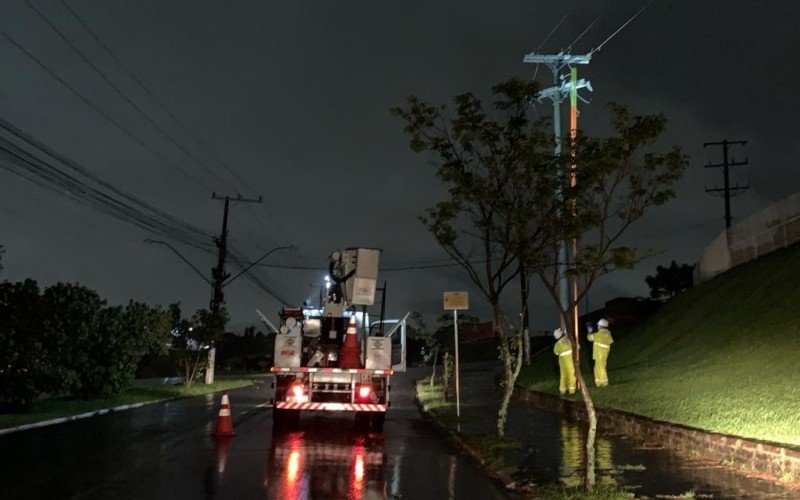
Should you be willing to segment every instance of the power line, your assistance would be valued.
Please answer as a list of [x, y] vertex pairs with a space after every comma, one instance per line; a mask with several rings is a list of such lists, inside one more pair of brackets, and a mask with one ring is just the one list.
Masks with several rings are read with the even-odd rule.
[[[135, 82], [165, 114], [171, 118], [203, 151], [211, 157], [248, 189], [253, 185], [241, 176], [222, 158], [206, 145], [204, 141], [187, 126], [172, 112], [165, 106], [152, 89], [143, 82], [111, 49], [78, 13], [64, 0], [59, 0], [62, 5], [73, 17], [90, 35], [96, 42], [128, 76], [131, 80]], [[262, 229], [264, 233], [269, 234], [260, 219], [256, 217], [254, 209], [248, 206], [246, 211]], [[265, 210], [275, 226], [286, 239], [287, 235], [266, 205]]]
[[568, 53], [574, 45], [604, 16], [605, 12], [603, 12], [595, 18], [573, 42], [564, 50]]
[[54, 159], [86, 178], [106, 189], [144, 209], [156, 213], [161, 217], [191, 232], [204, 235], [210, 238], [210, 234], [199, 228], [180, 220], [144, 201], [128, 193], [105, 181], [87, 168], [63, 154], [59, 153], [54, 150], [4, 119], [0, 116], [0, 129], [4, 130], [20, 141]]
[[66, 195], [93, 208], [98, 211], [156, 234], [167, 237], [204, 251], [210, 251], [209, 242], [205, 235], [192, 232], [179, 225], [160, 217], [158, 213], [148, 213], [117, 199], [65, 172], [45, 161], [30, 154], [4, 139], [0, 139], [0, 149], [5, 155], [6, 162], [0, 162], [0, 166], [26, 179], [33, 180], [30, 176], [34, 176], [37, 184]]
[[105, 112], [86, 97], [29, 51], [16, 40], [3, 30], [0, 30], [0, 34], [9, 42], [40, 67], [75, 95], [83, 102], [125, 134], [135, 141], [138, 144], [160, 159], [168, 165], [177, 170], [188, 179], [198, 184], [205, 190], [212, 191], [211, 187], [190, 174], [185, 170], [162, 155], [152, 148], [148, 146], [139, 138]]
[[[0, 161], [0, 166], [16, 174], [41, 186], [67, 195], [76, 201], [81, 202], [98, 211], [140, 228], [148, 232], [171, 239], [211, 254], [208, 235], [202, 233], [193, 235], [186, 232], [181, 228], [163, 221], [157, 216], [164, 213], [154, 208], [155, 214], [147, 214], [109, 196], [86, 184], [49, 163], [24, 152], [12, 143], [0, 138], [0, 150], [10, 162]], [[280, 294], [264, 282], [263, 278], [255, 275], [250, 270], [246, 277], [260, 289], [284, 305], [288, 303]], [[238, 268], [243, 270], [246, 268], [245, 259], [232, 249], [231, 258]], [[183, 226], [192, 227], [188, 223]]]
[[217, 180], [235, 189], [235, 187], [227, 183], [227, 181], [210, 168], [179, 143], [156, 122], [122, 90], [96, 65], [55, 25], [29, 0], [24, 0], [28, 7], [34, 11], [38, 17], [50, 27], [61, 39], [67, 45], [127, 103], [135, 110], [164, 137], [188, 157]]
[[125, 64], [121, 60], [99, 36], [65, 0], [59, 0], [64, 7], [104, 50], [126, 73], [153, 101], [163, 112], [167, 115], [205, 151], [208, 154], [217, 162], [221, 165], [232, 175], [245, 186], [249, 187], [251, 184], [243, 178], [225, 161], [210, 149], [206, 145], [202, 140], [173, 113], [167, 108], [150, 88]]
[[654, 0], [652, 0], [643, 7], [632, 16], [615, 31], [609, 36], [598, 46], [590, 52], [590, 55], [600, 51], [605, 44], [607, 43], [625, 28], [629, 24], [652, 4]]
[[571, 13], [571, 10], [565, 14], [549, 33], [536, 48], [537, 49], [541, 48], [552, 36], [558, 29], [563, 23]]

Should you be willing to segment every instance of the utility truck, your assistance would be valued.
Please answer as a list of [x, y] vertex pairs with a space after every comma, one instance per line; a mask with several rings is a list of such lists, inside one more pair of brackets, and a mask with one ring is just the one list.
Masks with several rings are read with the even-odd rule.
[[[406, 370], [406, 322], [409, 314], [400, 319], [385, 319], [386, 285], [377, 288], [380, 250], [369, 248], [348, 248], [331, 254], [326, 283], [327, 293], [318, 309], [307, 306], [292, 308], [284, 307], [280, 312], [280, 326], [276, 328], [268, 319], [259, 313], [265, 324], [277, 331], [275, 344], [273, 374], [273, 426], [297, 426], [301, 412], [349, 412], [355, 415], [357, 425], [381, 430], [391, 401], [391, 375]], [[379, 320], [370, 323], [368, 307], [375, 305], [376, 291], [381, 291]]]

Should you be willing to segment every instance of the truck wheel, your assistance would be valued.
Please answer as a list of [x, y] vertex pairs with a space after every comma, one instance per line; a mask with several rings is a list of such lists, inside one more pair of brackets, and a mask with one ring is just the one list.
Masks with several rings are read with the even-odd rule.
[[385, 412], [376, 412], [371, 415], [371, 423], [372, 427], [376, 430], [383, 430], [386, 414]]

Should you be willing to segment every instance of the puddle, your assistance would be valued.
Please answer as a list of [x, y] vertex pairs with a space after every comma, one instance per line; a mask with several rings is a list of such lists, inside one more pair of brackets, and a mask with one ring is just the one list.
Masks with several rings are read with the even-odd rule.
[[[598, 434], [596, 442], [596, 466], [597, 484], [623, 488], [641, 496], [654, 498], [675, 496], [692, 492], [696, 497], [731, 498], [791, 498], [790, 494], [779, 485], [737, 473], [708, 461], [687, 459], [676, 455], [665, 448], [632, 439], [622, 434], [604, 432]], [[528, 479], [540, 484], [561, 482], [567, 485], [581, 485], [586, 471], [586, 425], [563, 416], [559, 413], [541, 410], [523, 399], [514, 399], [510, 406], [508, 420], [508, 435], [520, 443], [518, 447], [506, 450], [504, 457], [508, 464], [517, 464], [523, 471], [523, 479]], [[491, 365], [471, 366], [462, 373], [462, 410], [465, 417], [462, 427], [466, 433], [489, 433], [494, 431], [497, 395], [492, 385], [496, 368]]]

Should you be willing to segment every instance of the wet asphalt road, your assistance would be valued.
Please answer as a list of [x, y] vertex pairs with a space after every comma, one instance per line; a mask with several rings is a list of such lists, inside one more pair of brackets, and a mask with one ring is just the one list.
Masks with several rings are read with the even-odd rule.
[[466, 459], [459, 456], [421, 417], [413, 401], [412, 382], [425, 372], [413, 371], [393, 378], [393, 402], [383, 432], [364, 433], [354, 428], [352, 415], [304, 415], [298, 430], [273, 435], [268, 383], [230, 392], [236, 436], [220, 445], [212, 436], [221, 395], [210, 395], [150, 405], [141, 408], [0, 437], [0, 499], [33, 498], [288, 498], [402, 498], [417, 499], [470, 498], [506, 498], [504, 492]]

